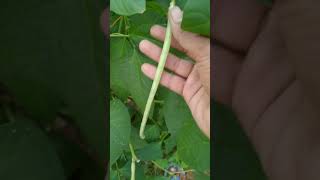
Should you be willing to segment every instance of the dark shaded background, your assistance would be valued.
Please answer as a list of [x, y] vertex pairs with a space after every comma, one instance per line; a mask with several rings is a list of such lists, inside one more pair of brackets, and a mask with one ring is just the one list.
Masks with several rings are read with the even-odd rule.
[[220, 104], [214, 103], [211, 112], [212, 116], [213, 150], [213, 159], [212, 172], [214, 180], [262, 180], [266, 179], [256, 154], [248, 139], [232, 111], [226, 107]]
[[69, 1], [59, 0], [52, 1], [46, 0], [33, 0], [29, 1], [3, 0], [0, 7], [0, 123], [0, 180], [10, 180], [23, 179], [27, 180], [86, 179], [103, 179], [105, 175], [108, 145], [107, 120], [107, 81], [108, 77], [107, 66], [107, 47], [100, 24], [100, 17], [107, 2], [103, 0], [96, 1], [84, 0], [77, 1], [73, 0]]
[[[225, 107], [225, 106], [215, 102], [214, 103], [212, 98], [211, 113], [212, 121], [211, 125], [212, 141], [213, 160], [212, 165], [212, 173], [213, 179], [220, 180], [262, 180], [266, 179], [259, 160], [256, 153], [239, 123], [235, 115], [230, 108]], [[225, 45], [215, 41], [215, 34], [217, 25], [221, 25], [225, 23], [221, 22], [215, 22], [216, 19], [225, 19], [216, 17], [215, 0], [211, 1], [211, 43], [212, 47], [219, 44], [219, 46], [225, 46]], [[215, 62], [215, 59], [211, 59], [211, 81], [216, 78], [213, 77], [214, 71], [220, 71], [214, 66]], [[235, 24], [225, 24], [228, 28], [231, 31], [235, 31], [237, 22], [235, 20]], [[211, 86], [211, 91], [216, 91], [212, 81]], [[252, 17], [248, 21], [252, 20], [255, 21], [256, 17]], [[221, 79], [228, 79], [227, 77], [225, 78], [218, 78]], [[251, 32], [245, 32], [246, 35]], [[261, 2], [265, 4], [265, 1]], [[245, 36], [240, 38], [245, 38]]]

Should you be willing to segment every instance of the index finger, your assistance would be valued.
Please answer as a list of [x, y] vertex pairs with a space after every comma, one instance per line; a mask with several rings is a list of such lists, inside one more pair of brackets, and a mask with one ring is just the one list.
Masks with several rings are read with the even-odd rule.
[[[157, 39], [157, 40], [164, 41], [166, 32], [166, 28], [159, 25], [154, 25], [150, 30], [150, 32], [151, 36]], [[176, 49], [180, 51], [183, 51], [184, 49], [182, 47], [172, 35], [171, 44], [171, 46]]]

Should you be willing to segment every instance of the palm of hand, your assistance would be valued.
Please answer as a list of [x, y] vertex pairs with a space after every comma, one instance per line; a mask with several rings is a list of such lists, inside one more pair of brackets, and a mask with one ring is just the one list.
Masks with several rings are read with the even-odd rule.
[[[232, 10], [240, 19], [239, 23], [247, 23], [245, 18], [259, 17], [248, 26], [242, 26], [243, 29], [234, 35], [234, 38], [229, 39], [228, 30], [223, 30], [227, 25], [220, 25], [221, 29], [217, 33], [217, 39], [226, 44], [230, 44], [223, 47], [218, 45], [214, 47], [214, 51], [215, 66], [217, 71], [214, 75], [213, 80], [215, 89], [214, 95], [217, 100], [232, 107], [259, 155], [265, 170], [270, 179], [295, 179], [299, 176], [308, 174], [307, 178], [313, 176], [308, 171], [307, 165], [317, 162], [312, 158], [316, 157], [316, 145], [314, 137], [319, 131], [314, 124], [320, 124], [316, 122], [311, 104], [306, 97], [299, 80], [296, 76], [293, 68], [290, 63], [287, 51], [279, 29], [279, 25], [276, 18], [278, 9], [274, 8], [266, 15], [266, 9], [245, 0], [242, 3], [238, 8], [243, 10], [236, 11]], [[218, 1], [216, 4], [217, 11], [221, 14], [232, 12], [227, 6], [228, 2], [223, 3]], [[244, 52], [245, 53], [235, 53], [234, 48]], [[256, 14], [249, 15], [248, 12], [252, 12]], [[222, 23], [227, 21], [217, 21]], [[246, 37], [243, 39], [238, 37]]]

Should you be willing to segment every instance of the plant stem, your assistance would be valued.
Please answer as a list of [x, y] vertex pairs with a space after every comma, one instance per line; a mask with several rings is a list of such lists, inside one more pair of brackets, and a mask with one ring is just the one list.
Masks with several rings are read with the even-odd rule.
[[160, 140], [161, 143], [164, 141], [167, 136], [169, 136], [169, 133], [167, 133], [161, 137]]
[[154, 100], [153, 102], [155, 103], [162, 104], [165, 102], [162, 100]]
[[165, 169], [159, 165], [159, 164], [154, 161], [151, 161], [155, 166], [163, 171], [167, 172], [168, 174], [173, 175], [173, 173], [169, 171], [166, 169]]
[[129, 37], [129, 35], [118, 33], [114, 33], [110, 34], [110, 37]]
[[115, 24], [120, 20], [122, 16], [120, 16], [112, 23], [111, 28], [114, 27]]
[[[171, 41], [171, 37], [172, 35], [171, 30], [171, 26], [169, 20], [169, 18], [167, 22], [167, 26], [166, 33], [164, 43], [159, 62], [156, 72], [153, 82], [150, 92], [145, 109], [141, 125], [139, 134], [141, 139], [143, 139], [145, 138], [144, 131], [147, 121], [151, 106], [158, 87], [161, 77], [168, 54], [170, 49]], [[172, 8], [175, 4], [175, 0], [172, 0], [170, 4], [170, 8]]]
[[127, 29], [129, 25], [128, 18], [127, 16], [124, 16], [125, 32], [127, 35]]
[[131, 164], [131, 180], [135, 180], [135, 172], [136, 166], [135, 162], [137, 161], [138, 162], [140, 161], [135, 154], [134, 149], [131, 143], [129, 143], [129, 145], [132, 157]]
[[159, 165], [159, 164], [154, 161], [151, 161], [155, 166], [163, 171], [164, 171], [170, 175], [172, 176], [176, 174], [180, 174], [189, 172], [193, 172], [196, 170], [192, 169], [187, 170], [183, 171], [175, 172], [174, 173], [166, 169], [165, 169]]
[[121, 16], [120, 21], [119, 28], [118, 29], [118, 33], [121, 33], [122, 27], [124, 16]]
[[134, 151], [133, 145], [130, 143], [129, 145], [132, 157], [136, 160], [134, 161], [140, 161], [137, 157]]
[[135, 180], [135, 170], [136, 168], [134, 159], [132, 157], [131, 166], [131, 180]]

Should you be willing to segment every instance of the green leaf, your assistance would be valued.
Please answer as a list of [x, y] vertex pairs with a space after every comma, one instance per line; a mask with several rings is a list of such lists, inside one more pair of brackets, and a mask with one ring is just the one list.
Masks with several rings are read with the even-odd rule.
[[162, 158], [161, 144], [159, 143], [151, 143], [141, 149], [136, 151], [136, 154], [139, 159], [144, 161], [148, 161], [160, 159]]
[[125, 149], [129, 148], [129, 143], [131, 131], [130, 117], [127, 109], [125, 105], [119, 100], [115, 99], [110, 102], [110, 164], [113, 164], [119, 157]]
[[148, 1], [147, 4], [147, 10], [152, 10], [154, 12], [161, 14], [162, 16], [166, 16], [169, 5], [169, 1], [162, 1], [158, 2], [154, 1]]
[[185, 5], [188, 0], [176, 0], [176, 5], [183, 9]]
[[145, 129], [145, 133], [146, 139], [147, 140], [151, 141], [159, 139], [160, 135], [160, 130], [158, 126], [156, 125], [147, 125]]
[[126, 79], [127, 74], [128, 74], [126, 70], [131, 67], [126, 67], [126, 65], [128, 58], [132, 52], [132, 51], [131, 47], [129, 43], [126, 39], [122, 38], [117, 39], [111, 38], [110, 43], [111, 44], [110, 49], [110, 87], [114, 92], [119, 97], [123, 100], [126, 100], [130, 93], [125, 79]]
[[110, 177], [110, 180], [118, 180], [118, 176], [117, 171], [111, 170], [110, 169], [110, 174], [108, 180]]
[[137, 104], [140, 111], [143, 112], [148, 96], [151, 86], [151, 80], [141, 73], [141, 67], [142, 63], [146, 62], [148, 60], [143, 56], [142, 56], [139, 50], [133, 48], [128, 40], [124, 38], [111, 38], [111, 53], [110, 62], [111, 60], [110, 69], [111, 70], [110, 77], [111, 80], [110, 85], [112, 90], [118, 95], [122, 97], [126, 96], [131, 95], [133, 100]]
[[[167, 21], [167, 18], [160, 9], [156, 8], [159, 10], [157, 12], [154, 8], [154, 6], [162, 6], [158, 3], [153, 1], [149, 1], [147, 2], [148, 8], [143, 14], [138, 14], [130, 17], [130, 25], [128, 33], [129, 33], [131, 39], [133, 39], [137, 46], [139, 42], [143, 39], [147, 39], [151, 40], [151, 39], [155, 40], [150, 36], [150, 29], [153, 25], [157, 24], [162, 25], [166, 25]], [[165, 6], [163, 10], [166, 14], [167, 10], [168, 6]], [[161, 2], [165, 3], [167, 2], [163, 1]]]
[[[126, 178], [124, 179], [130, 179], [131, 175], [131, 160], [127, 162], [119, 171], [121, 175], [122, 176]], [[142, 163], [136, 163], [136, 168], [135, 175], [136, 173], [135, 179], [139, 180], [143, 180], [145, 179], [144, 170], [143, 171], [144, 165], [143, 167]]]
[[[156, 11], [156, 12], [161, 14], [162, 16], [166, 17], [168, 10], [171, 1], [169, 0], [163, 1], [165, 0], [154, 0], [152, 1], [147, 1], [147, 10], [150, 9], [148, 10]], [[176, 5], [180, 7], [180, 8], [184, 8], [185, 5], [187, 0], [174, 0], [176, 1]]]
[[136, 127], [131, 127], [131, 137], [130, 141], [134, 148], [135, 149], [140, 149], [146, 146], [147, 144], [147, 142], [146, 141], [141, 139], [139, 135], [138, 129], [134, 128]]
[[110, 10], [120, 15], [130, 16], [131, 15], [135, 14], [140, 13], [140, 14], [144, 12], [146, 8], [146, 0], [111, 0], [110, 5]]
[[189, 119], [191, 120], [185, 122], [182, 128], [179, 132], [177, 146], [177, 152], [180, 159], [190, 166], [190, 168], [198, 170], [202, 172], [207, 171], [210, 169], [210, 142], [208, 138], [203, 134], [196, 124], [193, 119]]
[[158, 166], [159, 165], [162, 169], [167, 169], [169, 166], [169, 161], [165, 159], [161, 159], [159, 160], [155, 160], [155, 164], [156, 162]]
[[147, 168], [143, 166], [139, 163], [137, 163], [136, 166], [136, 179], [139, 180], [145, 180], [146, 179], [144, 171], [144, 168]]
[[177, 136], [179, 131], [182, 127], [184, 123], [184, 122], [188, 121], [192, 119], [192, 115], [189, 109], [184, 100], [181, 96], [177, 94], [172, 92], [168, 92], [165, 96], [164, 101], [164, 113], [165, 121], [169, 131], [173, 137]]
[[188, 0], [185, 5], [183, 11], [184, 11], [183, 16], [182, 27], [184, 30], [200, 34], [206, 36], [210, 36], [210, 0], [200, 0], [194, 1], [196, 0]]
[[29, 180], [61, 180], [66, 179], [62, 167], [62, 165], [57, 154], [54, 149], [54, 148], [47, 137], [41, 130], [28, 120], [24, 119], [18, 119], [20, 120], [12, 123], [6, 124], [0, 126], [0, 152], [1, 156], [0, 167], [0, 179], [7, 180], [22, 180], [20, 179]]
[[167, 154], [171, 152], [174, 148], [175, 146], [176, 148], [176, 142], [177, 144], [176, 139], [176, 138], [172, 136], [169, 137], [169, 138], [164, 141], [165, 145], [165, 151]]

